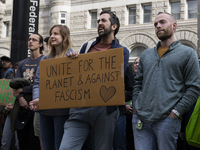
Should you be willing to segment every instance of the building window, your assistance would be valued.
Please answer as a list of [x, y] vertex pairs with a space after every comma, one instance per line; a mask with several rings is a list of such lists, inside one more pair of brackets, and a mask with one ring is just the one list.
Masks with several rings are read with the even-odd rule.
[[189, 20], [191, 18], [197, 18], [197, 9], [198, 3], [197, 5], [197, 0], [188, 0], [188, 16]]
[[9, 22], [3, 22], [2, 38], [3, 37], [6, 38], [4, 37], [9, 37]]
[[129, 24], [136, 24], [136, 7], [129, 7]]
[[144, 15], [144, 19], [143, 22], [146, 23], [150, 23], [151, 21], [151, 7], [152, 9], [151, 5], [144, 5], [143, 8]]
[[111, 8], [102, 8], [102, 12], [103, 10], [110, 11], [111, 11]]
[[91, 18], [91, 28], [96, 28], [97, 26], [97, 11], [92, 11], [90, 12]]
[[0, 0], [3, 1], [1, 2], [5, 4], [6, 2], [6, 0]]
[[173, 17], [177, 20], [180, 20], [180, 2], [171, 2], [171, 12], [172, 16], [175, 16]]
[[63, 25], [66, 25], [66, 12], [60, 12], [60, 22], [59, 23]]
[[138, 47], [134, 47], [131, 52], [129, 56], [130, 57], [140, 57], [142, 53], [146, 48], [143, 46], [136, 46]]

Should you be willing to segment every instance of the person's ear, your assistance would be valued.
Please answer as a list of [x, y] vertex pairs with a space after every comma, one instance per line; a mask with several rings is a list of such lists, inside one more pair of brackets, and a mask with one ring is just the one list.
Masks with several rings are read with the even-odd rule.
[[176, 31], [177, 23], [175, 22], [171, 25], [173, 25], [173, 31], [175, 32]]
[[117, 24], [113, 24], [115, 25], [112, 25], [112, 30], [116, 30], [117, 26]]
[[40, 43], [40, 47], [44, 46], [43, 45], [43, 43]]

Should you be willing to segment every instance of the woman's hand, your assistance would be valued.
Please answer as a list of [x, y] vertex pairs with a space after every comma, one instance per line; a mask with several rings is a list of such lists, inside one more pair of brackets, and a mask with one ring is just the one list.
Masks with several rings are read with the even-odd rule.
[[34, 99], [36, 100], [33, 100], [29, 102], [30, 108], [31, 110], [38, 111], [39, 109], [39, 99]]
[[70, 52], [69, 54], [66, 55], [69, 57], [74, 58], [78, 57], [78, 52], [72, 51], [74, 52]]

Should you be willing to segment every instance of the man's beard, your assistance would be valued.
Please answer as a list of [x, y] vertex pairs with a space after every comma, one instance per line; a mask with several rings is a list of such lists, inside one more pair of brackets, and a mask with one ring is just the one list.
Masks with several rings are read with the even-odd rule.
[[109, 34], [110, 36], [111, 32], [111, 25], [110, 28], [106, 29], [102, 26], [100, 27], [104, 29], [104, 31], [103, 32], [99, 32], [98, 30], [98, 33], [99, 37], [108, 37]]
[[160, 39], [162, 41], [164, 41], [171, 38], [173, 34], [173, 31], [168, 28], [167, 28], [162, 32], [165, 32], [160, 35], [158, 33], [156, 34], [159, 40]]

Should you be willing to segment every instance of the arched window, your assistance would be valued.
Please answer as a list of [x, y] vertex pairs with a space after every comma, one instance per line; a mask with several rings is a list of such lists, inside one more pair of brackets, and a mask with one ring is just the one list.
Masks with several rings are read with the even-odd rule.
[[146, 48], [142, 46], [138, 46], [134, 48], [133, 48], [130, 54], [130, 57], [140, 57], [142, 53]]
[[179, 40], [181, 44], [182, 44], [189, 47], [194, 48], [192, 49], [196, 50], [196, 46], [191, 42], [186, 40]]
[[143, 45], [136, 45], [138, 46], [134, 46], [131, 51], [129, 55], [129, 62], [133, 62], [136, 57], [140, 57], [142, 53], [145, 49], [146, 49], [148, 48]]

